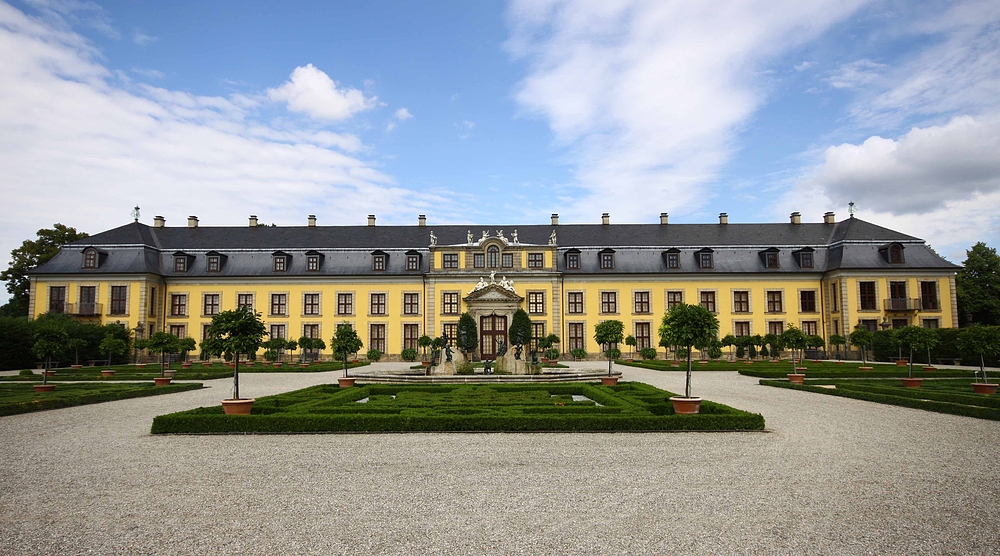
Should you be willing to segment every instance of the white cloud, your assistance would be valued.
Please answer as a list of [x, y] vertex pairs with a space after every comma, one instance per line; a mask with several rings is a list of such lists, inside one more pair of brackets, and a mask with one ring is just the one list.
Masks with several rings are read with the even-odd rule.
[[563, 213], [587, 220], [604, 211], [614, 212], [618, 221], [646, 220], [661, 211], [690, 214], [712, 197], [706, 186], [729, 158], [736, 134], [765, 99], [761, 80], [769, 62], [817, 36], [855, 11], [864, 1], [764, 1], [731, 3], [723, 8], [711, 3], [625, 0], [594, 2], [517, 0], [508, 13], [512, 33], [506, 47], [515, 58], [526, 60], [530, 71], [514, 92], [523, 112], [547, 121], [575, 176], [574, 184], [584, 191]]
[[813, 66], [815, 64], [812, 62], [808, 61], [804, 61], [799, 64], [795, 65], [794, 68], [795, 70], [800, 72], [805, 70]]
[[144, 33], [138, 29], [135, 29], [133, 35], [133, 42], [140, 46], [144, 46], [149, 43], [158, 40], [158, 37], [151, 36]]
[[458, 137], [463, 140], [471, 137], [475, 124], [473, 121], [468, 120], [464, 120], [461, 122], [456, 122], [452, 126], [459, 130]]
[[278, 87], [267, 90], [268, 98], [274, 101], [285, 101], [290, 111], [302, 113], [319, 120], [334, 121], [346, 120], [358, 112], [370, 109], [377, 106], [377, 97], [366, 97], [361, 90], [350, 88], [342, 88], [325, 73], [312, 65], [298, 67], [291, 73], [289, 81]]
[[121, 33], [113, 25], [111, 19], [100, 5], [95, 2], [86, 0], [25, 0], [27, 4], [33, 6], [50, 26], [57, 27], [61, 30], [68, 30], [70, 26], [94, 29], [108, 38], [117, 39], [121, 37]]
[[[304, 225], [306, 214], [318, 214], [324, 224], [362, 224], [359, 215], [377, 213], [381, 222], [409, 222], [415, 214], [446, 205], [447, 191], [416, 194], [398, 185], [363, 154], [373, 154], [356, 135], [268, 122], [255, 112], [258, 102], [252, 95], [204, 96], [121, 80], [99, 61], [101, 57], [85, 39], [0, 3], [0, 50], [5, 54], [0, 69], [0, 169], [0, 203], [9, 209], [0, 221], [0, 264], [23, 239], [34, 237], [35, 230], [61, 222], [92, 233], [128, 223], [130, 207], [139, 204], [147, 224], [155, 213], [164, 215], [172, 225], [182, 224], [189, 213], [199, 215], [202, 225], [242, 225], [249, 213], [280, 225]], [[443, 210], [438, 218], [460, 218]]]
[[404, 121], [410, 119], [414, 117], [408, 110], [407, 108], [403, 107], [394, 112], [394, 116], [400, 121]]
[[862, 59], [850, 63], [844, 64], [830, 73], [828, 77], [824, 79], [830, 86], [840, 89], [850, 89], [859, 88], [869, 84], [876, 80], [887, 67], [885, 64], [881, 64], [867, 59]]
[[162, 79], [166, 76], [164, 73], [158, 70], [147, 68], [138, 68], [134, 67], [129, 70], [133, 73], [142, 77], [153, 79]]

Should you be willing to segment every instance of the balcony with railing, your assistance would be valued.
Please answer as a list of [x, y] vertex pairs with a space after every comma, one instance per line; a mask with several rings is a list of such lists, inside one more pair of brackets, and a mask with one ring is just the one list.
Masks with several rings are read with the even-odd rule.
[[891, 298], [887, 299], [884, 299], [884, 311], [895, 311], [899, 312], [906, 311], [916, 311], [920, 309], [921, 305], [921, 300], [918, 298]]
[[68, 314], [78, 316], [100, 316], [103, 308], [101, 303], [67, 303], [66, 306]]
[[935, 298], [921, 298], [921, 310], [928, 311], [937, 311], [941, 309], [940, 302]]

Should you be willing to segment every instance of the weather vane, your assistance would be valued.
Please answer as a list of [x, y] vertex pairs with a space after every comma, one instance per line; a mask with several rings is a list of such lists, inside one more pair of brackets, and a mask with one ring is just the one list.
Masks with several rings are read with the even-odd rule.
[[857, 211], [855, 203], [852, 201], [849, 202], [848, 211], [850, 216], [852, 219]]
[[138, 219], [139, 221], [140, 213], [140, 208], [137, 204], [132, 211], [131, 215], [137, 223]]

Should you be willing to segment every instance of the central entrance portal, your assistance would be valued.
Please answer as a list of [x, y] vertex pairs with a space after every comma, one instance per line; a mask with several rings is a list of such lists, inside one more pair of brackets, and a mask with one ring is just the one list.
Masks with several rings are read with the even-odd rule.
[[480, 329], [481, 333], [480, 344], [481, 359], [496, 360], [499, 346], [502, 342], [506, 343], [507, 327], [507, 317], [504, 315], [485, 315], [480, 317]]

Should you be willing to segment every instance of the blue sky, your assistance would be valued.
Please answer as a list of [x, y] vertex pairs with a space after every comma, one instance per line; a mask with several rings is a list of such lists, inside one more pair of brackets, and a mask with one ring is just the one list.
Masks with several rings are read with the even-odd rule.
[[565, 222], [597, 222], [604, 211], [616, 222], [655, 222], [659, 212], [670, 212], [672, 222], [712, 222], [724, 211], [732, 222], [785, 221], [794, 209], [815, 222], [829, 209], [844, 219], [848, 201], [856, 201], [859, 217], [924, 238], [943, 254], [959, 263], [973, 242], [1000, 240], [1000, 6], [995, 2], [922, 2], [845, 0], [705, 2], [630, 1], [394, 2], [173, 2], [21, 0], [0, 6], [0, 160], [0, 196], [12, 211], [0, 224], [0, 252], [3, 256], [38, 229], [59, 221], [93, 233], [128, 222], [131, 206], [140, 205], [144, 222], [162, 214], [170, 225], [183, 225], [187, 215], [199, 215], [202, 225], [243, 225], [250, 213], [277, 225], [303, 225], [307, 214], [317, 214], [320, 224], [361, 224], [370, 212], [385, 224], [411, 224], [423, 212], [430, 223], [544, 223], [553, 211]]

